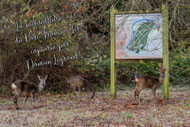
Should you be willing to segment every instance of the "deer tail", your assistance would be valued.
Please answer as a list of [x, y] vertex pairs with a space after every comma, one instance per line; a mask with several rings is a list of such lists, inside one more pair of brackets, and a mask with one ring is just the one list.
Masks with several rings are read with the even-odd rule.
[[11, 86], [12, 89], [16, 89], [18, 87], [13, 83]]

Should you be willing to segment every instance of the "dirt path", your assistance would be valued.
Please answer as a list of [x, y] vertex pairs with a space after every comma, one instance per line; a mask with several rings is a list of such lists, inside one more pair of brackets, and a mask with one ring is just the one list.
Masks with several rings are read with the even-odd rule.
[[[89, 100], [85, 94], [83, 94], [81, 99], [70, 99], [69, 96], [61, 95], [51, 95], [47, 94], [38, 97], [35, 108], [33, 107], [33, 103], [30, 98], [27, 103], [23, 103], [24, 98], [19, 99], [20, 110], [15, 110], [12, 102], [12, 98], [6, 98], [0, 97], [0, 126], [12, 126], [16, 127], [25, 126], [35, 126], [46, 127], [50, 126], [83, 127], [87, 126], [102, 127], [125, 127], [144, 126], [148, 127], [155, 126], [190, 126], [190, 91], [183, 89], [170, 89], [170, 99], [166, 101], [161, 100], [163, 99], [154, 100], [151, 91], [145, 89], [141, 94], [141, 101], [142, 102], [138, 103], [134, 100], [133, 93], [134, 90], [122, 91], [118, 91], [118, 98], [113, 100], [109, 97], [109, 93], [103, 92], [97, 93], [94, 99]], [[157, 91], [158, 98], [162, 98], [161, 90]]]

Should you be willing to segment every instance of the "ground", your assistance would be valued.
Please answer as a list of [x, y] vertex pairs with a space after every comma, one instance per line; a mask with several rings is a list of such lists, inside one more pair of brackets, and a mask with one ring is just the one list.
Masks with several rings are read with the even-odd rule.
[[19, 102], [20, 110], [15, 110], [12, 100], [12, 96], [8, 98], [6, 97], [0, 97], [0, 126], [12, 126], [16, 127], [25, 126], [32, 126], [47, 127], [51, 126], [80, 127], [84, 127], [88, 126], [95, 127], [132, 127], [136, 126], [139, 127], [143, 126], [147, 127], [158, 126], [183, 126], [185, 127], [190, 126], [190, 90], [185, 88], [171, 88], [170, 91], [170, 99], [166, 101], [162, 100], [162, 91], [161, 89], [157, 91], [157, 99], [154, 99], [151, 90], [143, 90], [140, 95], [142, 100], [139, 102], [136, 101], [133, 96], [134, 89], [123, 91], [118, 91], [117, 99], [111, 99], [108, 92], [98, 92], [94, 99], [89, 100], [87, 94], [81, 94], [82, 97], [78, 99], [62, 94], [52, 95], [48, 93], [44, 93], [44, 95], [39, 95], [37, 99], [36, 98], [35, 109], [33, 102], [30, 98], [27, 103], [23, 103], [24, 97], [19, 98]]

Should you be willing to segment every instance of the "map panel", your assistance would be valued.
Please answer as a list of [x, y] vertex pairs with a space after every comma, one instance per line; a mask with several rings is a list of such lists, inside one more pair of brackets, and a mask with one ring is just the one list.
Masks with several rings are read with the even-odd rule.
[[162, 14], [160, 13], [150, 13], [148, 14], [128, 14], [116, 15], [115, 18], [115, 26], [116, 48], [116, 59], [158, 59], [162, 58]]

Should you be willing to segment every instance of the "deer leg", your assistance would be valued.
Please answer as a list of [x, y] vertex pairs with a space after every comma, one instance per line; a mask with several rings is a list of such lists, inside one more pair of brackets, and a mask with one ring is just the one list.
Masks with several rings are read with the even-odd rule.
[[13, 99], [13, 103], [14, 102], [17, 95], [14, 95]]
[[[88, 85], [87, 88], [86, 88], [88, 93], [89, 99], [93, 99], [95, 95], [95, 90], [92, 90]], [[89, 92], [93, 91], [92, 92], [92, 93]]]
[[69, 98], [72, 99], [72, 94], [71, 96], [72, 92], [71, 90], [69, 93]]
[[73, 93], [75, 97], [76, 99], [77, 97], [77, 96], [75, 92], [73, 92]]
[[15, 105], [16, 109], [20, 109], [19, 108], [17, 103], [18, 99], [22, 93], [23, 92], [20, 92], [14, 96], [13, 101]]
[[76, 91], [77, 91], [77, 87], [76, 87], [74, 88], [73, 89], [73, 93], [75, 97], [76, 98], [77, 98]]
[[[134, 93], [135, 98], [135, 100], [137, 95], [138, 99], [139, 101], [139, 97], [141, 90], [142, 92], [143, 87], [136, 87], [136, 89]], [[142, 86], [144, 85], [139, 85]]]
[[95, 94], [94, 90], [89, 97], [91, 99], [93, 99], [95, 95]]
[[33, 92], [31, 95], [33, 100], [34, 106], [35, 109], [35, 94]]
[[134, 93], [135, 100], [137, 96], [138, 100], [139, 100], [139, 93], [140, 93], [137, 88]]
[[78, 86], [78, 90], [80, 94], [81, 91], [80, 86]]
[[78, 94], [80, 97], [81, 99], [81, 89], [79, 85], [78, 87]]
[[17, 106], [18, 95], [15, 95], [13, 99], [14, 104]]
[[154, 98], [156, 98], [156, 89], [154, 88], [152, 88], [152, 91], [154, 95]]
[[25, 102], [24, 100], [25, 104], [29, 96], [27, 95], [25, 98]]
[[140, 91], [140, 87], [136, 87], [136, 89], [134, 93], [135, 100], [137, 96], [139, 100], [139, 96], [140, 92], [139, 89]]
[[134, 96], [136, 100], [137, 92], [137, 87], [134, 93]]

